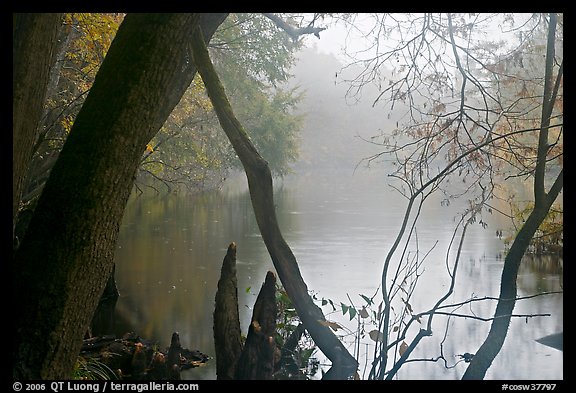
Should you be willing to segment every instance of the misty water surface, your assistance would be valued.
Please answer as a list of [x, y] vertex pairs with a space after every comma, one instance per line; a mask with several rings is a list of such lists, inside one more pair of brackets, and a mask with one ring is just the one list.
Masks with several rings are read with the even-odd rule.
[[[256, 295], [268, 270], [274, 270], [255, 221], [245, 179], [241, 176], [225, 184], [224, 190], [200, 195], [177, 194], [133, 196], [128, 204], [121, 230], [116, 259], [117, 282], [121, 296], [118, 302], [118, 333], [132, 329], [143, 337], [157, 341], [161, 347], [168, 347], [172, 332], [178, 331], [183, 346], [214, 356], [212, 321], [214, 301], [222, 260], [231, 241], [237, 242], [239, 297], [242, 331], [246, 333]], [[348, 303], [347, 294], [358, 307], [362, 305], [360, 294], [372, 296], [379, 286], [384, 258], [399, 228], [406, 201], [387, 186], [386, 174], [373, 170], [312, 172], [275, 181], [275, 199], [278, 217], [284, 236], [294, 253], [309, 289], [319, 298]], [[523, 314], [549, 313], [550, 317], [513, 319], [504, 347], [487, 374], [486, 379], [563, 379], [563, 353], [535, 342], [536, 338], [563, 330], [563, 295], [548, 295], [518, 302], [514, 313]], [[462, 301], [474, 296], [498, 296], [504, 244], [495, 234], [496, 229], [506, 229], [507, 220], [493, 215], [486, 230], [479, 225], [470, 227], [458, 273], [458, 284], [450, 301]], [[411, 302], [415, 312], [429, 308], [445, 291], [449, 283], [445, 268], [446, 251], [453, 229], [453, 211], [433, 199], [423, 213], [422, 225], [418, 229], [418, 252], [424, 253], [437, 244], [427, 259], [418, 290]], [[452, 318], [440, 320], [434, 326], [434, 336], [423, 341], [413, 357], [428, 359], [438, 357], [441, 347], [448, 366], [454, 366], [460, 353], [476, 351], [488, 333], [490, 323]], [[561, 277], [556, 263], [550, 260], [524, 261], [518, 282], [520, 296], [560, 289]], [[399, 373], [399, 379], [459, 379], [467, 366], [462, 362], [447, 370], [441, 361], [412, 363], [404, 366]], [[215, 379], [215, 360], [205, 366], [185, 372], [183, 377], [189, 379]], [[482, 302], [458, 311], [486, 317], [492, 316], [495, 303]], [[356, 326], [340, 313], [329, 313], [330, 307], [324, 307], [327, 317], [353, 330]], [[372, 346], [361, 345], [361, 355], [373, 350]], [[325, 361], [321, 353], [317, 353], [319, 360]], [[450, 328], [445, 338], [446, 323]]]

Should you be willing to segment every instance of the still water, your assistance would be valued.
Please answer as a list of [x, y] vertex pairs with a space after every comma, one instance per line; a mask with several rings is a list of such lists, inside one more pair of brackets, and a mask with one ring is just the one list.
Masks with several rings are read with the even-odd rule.
[[[230, 243], [237, 243], [239, 302], [242, 332], [246, 333], [251, 316], [251, 308], [267, 271], [274, 269], [255, 221], [245, 178], [241, 175], [228, 181], [222, 190], [203, 194], [133, 195], [126, 209], [116, 255], [116, 277], [120, 295], [118, 302], [118, 332], [135, 331], [141, 336], [158, 342], [161, 347], [169, 346], [171, 334], [177, 330], [183, 347], [199, 350], [210, 356], [214, 355], [212, 315], [222, 260]], [[280, 228], [298, 261], [302, 275], [309, 289], [319, 298], [331, 299], [337, 305], [350, 302], [348, 296], [358, 306], [362, 305], [361, 294], [371, 297], [380, 285], [383, 262], [399, 228], [406, 201], [388, 186], [386, 175], [373, 170], [345, 171], [311, 173], [275, 180], [275, 201]], [[513, 318], [504, 347], [486, 375], [486, 379], [563, 380], [563, 352], [537, 343], [534, 339], [563, 330], [563, 294], [553, 294], [516, 302], [515, 314], [551, 314], [545, 317]], [[476, 351], [488, 333], [490, 323], [472, 319], [439, 319], [433, 327], [434, 335], [423, 340], [412, 356], [421, 359], [433, 359], [442, 353], [446, 361], [409, 363], [402, 367], [398, 379], [460, 379], [467, 365], [456, 355]], [[485, 219], [489, 225], [484, 229], [479, 225], [469, 227], [458, 272], [457, 285], [450, 301], [457, 302], [473, 297], [498, 296], [504, 244], [495, 234], [497, 229], [506, 229], [508, 224], [505, 218], [494, 215]], [[449, 286], [445, 265], [446, 253], [453, 229], [454, 205], [447, 207], [432, 198], [424, 211], [418, 233], [418, 252], [424, 254], [436, 244], [424, 263], [418, 289], [410, 302], [415, 312], [424, 311], [433, 305]], [[525, 260], [518, 279], [519, 296], [527, 296], [542, 291], [561, 291], [561, 263], [554, 260]], [[216, 379], [214, 360], [204, 366], [186, 371], [183, 377], [187, 379]], [[493, 314], [495, 302], [479, 302], [458, 312], [490, 318]], [[340, 312], [330, 313], [331, 307], [324, 307], [324, 311], [328, 318], [352, 330], [357, 326]], [[365, 354], [373, 351], [372, 341], [367, 336], [360, 347], [361, 363], [360, 377], [364, 376]], [[315, 355], [324, 363], [322, 352]]]

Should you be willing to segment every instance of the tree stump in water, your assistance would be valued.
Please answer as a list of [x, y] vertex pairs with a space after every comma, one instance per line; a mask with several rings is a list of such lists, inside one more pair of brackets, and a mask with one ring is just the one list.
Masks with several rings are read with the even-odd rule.
[[277, 308], [275, 295], [276, 291], [276, 277], [270, 270], [258, 295], [255, 305], [245, 344], [239, 359], [236, 371], [236, 379], [243, 380], [267, 380], [272, 379], [275, 366], [276, 345], [274, 339], [276, 327]]
[[214, 331], [216, 358], [217, 379], [221, 380], [226, 379], [260, 380], [275, 379], [307, 379], [293, 355], [300, 339], [306, 330], [301, 323], [286, 341], [280, 350], [274, 339], [276, 332], [276, 321], [278, 310], [276, 300], [276, 276], [269, 271], [256, 300], [246, 340], [243, 346], [239, 320], [236, 267], [236, 245], [233, 241], [229, 246], [222, 267], [215, 300], [214, 323]]
[[229, 246], [223, 262], [215, 300], [214, 321], [213, 329], [214, 333], [217, 379], [222, 380], [227, 380], [234, 379], [238, 359], [242, 350], [241, 334], [239, 318], [236, 269], [236, 245], [233, 241]]
[[167, 358], [168, 374], [171, 380], [180, 380], [180, 364], [182, 357], [182, 348], [180, 342], [178, 333], [174, 332], [171, 339], [171, 344], [169, 348]]

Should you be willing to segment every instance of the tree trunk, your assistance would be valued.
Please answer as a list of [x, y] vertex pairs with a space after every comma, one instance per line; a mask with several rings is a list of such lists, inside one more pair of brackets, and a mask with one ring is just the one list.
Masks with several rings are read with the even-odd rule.
[[38, 134], [38, 125], [43, 112], [43, 106], [51, 68], [54, 64], [58, 32], [61, 25], [62, 13], [30, 13], [28, 14], [13, 14], [13, 237], [16, 223], [19, 205], [29, 165]]
[[546, 216], [550, 207], [561, 189], [562, 177], [561, 173], [550, 194], [549, 202], [541, 208], [532, 212], [516, 237], [505, 259], [501, 280], [499, 299], [489, 333], [486, 339], [472, 359], [462, 378], [476, 380], [484, 379], [486, 372], [504, 344], [513, 311], [515, 306], [517, 294], [517, 276], [522, 259], [536, 231]]
[[321, 323], [326, 321], [321, 309], [315, 304], [309, 294], [308, 289], [300, 273], [296, 259], [282, 235], [277, 222], [273, 197], [272, 178], [268, 164], [260, 155], [251, 142], [242, 126], [235, 117], [222, 86], [210, 60], [201, 32], [197, 31], [192, 43], [195, 62], [201, 75], [221, 125], [233, 146], [244, 167], [247, 177], [252, 203], [259, 229], [283, 286], [294, 304], [300, 318], [316, 344], [325, 355], [332, 361], [341, 360], [343, 374], [350, 376], [356, 371], [358, 363], [334, 334], [328, 326]]
[[199, 21], [203, 32], [210, 38], [227, 14], [169, 14], [128, 14], [121, 25], [43, 191], [23, 241], [14, 258], [13, 298], [19, 300], [14, 316], [13, 379], [68, 379], [94, 312], [112, 270], [115, 245], [125, 205], [130, 194], [138, 164], [148, 142], [159, 130], [193, 79], [196, 70], [189, 53], [189, 42]]
[[276, 326], [277, 308], [275, 295], [276, 293], [276, 279], [275, 274], [269, 271], [266, 276], [265, 280], [259, 293], [253, 309], [253, 313], [246, 340], [237, 365], [236, 374], [236, 379], [241, 380], [272, 380], [275, 368], [275, 357], [276, 347], [274, 337], [276, 330]]
[[90, 332], [92, 336], [102, 336], [114, 334], [115, 316], [115, 310], [117, 301], [119, 297], [119, 293], [116, 285], [115, 276], [115, 266], [113, 266], [112, 272], [108, 279], [103, 292], [93, 316], [91, 324]]
[[223, 261], [220, 278], [218, 282], [218, 288], [215, 299], [214, 322], [213, 322], [216, 363], [216, 372], [218, 380], [230, 380], [235, 378], [235, 372], [239, 357], [242, 351], [241, 333], [239, 317], [236, 268], [236, 243], [231, 243], [228, 248], [227, 253]]
[[556, 21], [555, 15], [551, 13], [548, 37], [544, 93], [542, 104], [542, 110], [536, 167], [534, 173], [534, 208], [514, 240], [505, 260], [501, 278], [500, 293], [493, 321], [488, 336], [472, 359], [462, 378], [476, 380], [483, 379], [488, 369], [504, 344], [512, 314], [515, 306], [517, 294], [517, 276], [522, 259], [534, 235], [544, 220], [550, 209], [563, 187], [563, 168], [547, 194], [544, 185], [545, 170], [549, 146], [548, 141], [548, 129], [553, 108], [562, 75], [562, 64], [559, 69], [554, 87], [552, 71], [554, 62]]

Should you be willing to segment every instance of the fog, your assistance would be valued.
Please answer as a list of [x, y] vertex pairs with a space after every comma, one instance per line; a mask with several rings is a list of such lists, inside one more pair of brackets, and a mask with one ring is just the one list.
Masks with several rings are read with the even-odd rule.
[[344, 65], [334, 54], [322, 53], [315, 47], [309, 47], [300, 51], [297, 55], [298, 60], [291, 71], [293, 77], [288, 86], [297, 88], [305, 94], [299, 106], [299, 113], [305, 116], [304, 126], [301, 132], [300, 158], [295, 168], [298, 171], [313, 169], [344, 168], [352, 170], [358, 166], [366, 166], [365, 158], [381, 151], [380, 147], [370, 142], [370, 138], [381, 133], [388, 134], [395, 128], [397, 118], [388, 115], [388, 111], [378, 106], [373, 107], [372, 104], [377, 95], [376, 88], [369, 86], [363, 89], [361, 96], [355, 96], [350, 92], [347, 80], [354, 77], [359, 70], [357, 66], [343, 69]]

